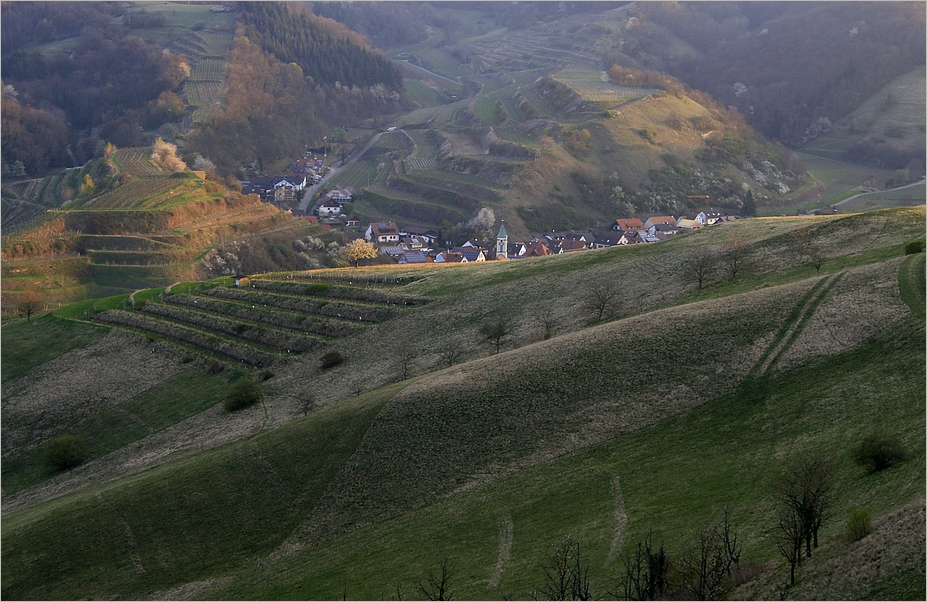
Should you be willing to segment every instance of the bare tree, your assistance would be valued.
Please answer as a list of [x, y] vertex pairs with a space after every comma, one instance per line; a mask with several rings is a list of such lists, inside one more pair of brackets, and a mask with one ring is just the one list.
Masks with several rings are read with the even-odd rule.
[[419, 588], [429, 601], [447, 601], [452, 600], [453, 592], [449, 590], [449, 585], [452, 575], [451, 573], [449, 560], [446, 556], [442, 561], [440, 575], [437, 575], [433, 572], [429, 572], [428, 580], [427, 584], [418, 583]]
[[806, 225], [793, 230], [790, 234], [792, 241], [794, 251], [798, 258], [798, 263], [801, 264], [812, 246], [814, 238], [814, 232], [810, 226]]
[[619, 287], [614, 281], [605, 281], [597, 284], [590, 290], [588, 295], [583, 302], [583, 306], [589, 316], [591, 322], [601, 322], [603, 319], [610, 318], [620, 311], [622, 305], [619, 296]]
[[623, 570], [619, 580], [619, 591], [609, 593], [619, 599], [632, 600], [653, 600], [662, 597], [668, 585], [667, 578], [670, 563], [661, 541], [659, 549], [655, 550], [652, 543], [653, 533], [652, 528], [644, 541], [638, 543], [634, 556], [628, 553], [622, 555]]
[[417, 356], [417, 353], [415, 349], [409, 346], [403, 346], [395, 356], [395, 360], [398, 376], [398, 381], [403, 381], [408, 379], [411, 374], [413, 362]]
[[746, 240], [743, 236], [734, 231], [730, 236], [723, 249], [723, 255], [728, 274], [732, 280], [736, 280], [737, 276], [747, 269], [747, 252], [748, 250]]
[[18, 296], [16, 303], [16, 308], [27, 317], [27, 322], [31, 322], [31, 316], [43, 306], [43, 300], [39, 293], [29, 290]]
[[818, 273], [825, 262], [825, 258], [823, 254], [819, 251], [812, 249], [809, 254], [809, 262], [811, 266], [815, 268]]
[[454, 340], [446, 343], [439, 352], [439, 356], [441, 359], [441, 363], [449, 367], [458, 361], [465, 354], [465, 346], [458, 340]]
[[536, 319], [544, 329], [544, 339], [546, 340], [550, 338], [553, 332], [559, 324], [560, 319], [555, 315], [553, 307], [547, 306], [536, 315]]
[[588, 565], [584, 565], [579, 542], [572, 537], [568, 537], [556, 546], [550, 559], [542, 566], [545, 576], [545, 584], [541, 593], [546, 600], [592, 600], [588, 577]]
[[502, 345], [512, 332], [513, 328], [513, 319], [509, 314], [502, 312], [497, 312], [482, 324], [479, 331], [483, 338], [493, 345], [497, 355]]
[[706, 247], [700, 247], [690, 254], [683, 262], [683, 279], [688, 282], [696, 282], [699, 291], [715, 273], [718, 266], [718, 258], [714, 251]]
[[693, 600], [710, 600], [719, 598], [723, 591], [724, 579], [727, 575], [728, 562], [722, 533], [718, 526], [707, 522], [691, 538], [688, 548], [680, 557], [678, 563], [679, 572], [683, 587]]
[[778, 512], [778, 520], [774, 535], [777, 547], [780, 553], [790, 565], [790, 585], [795, 585], [795, 568], [801, 564], [802, 544], [804, 540], [804, 532], [801, 520], [798, 515], [788, 508], [780, 508]]
[[303, 416], [307, 416], [311, 412], [315, 405], [315, 397], [310, 393], [305, 396], [301, 403], [301, 408]]
[[[780, 538], [794, 537], [794, 528], [800, 529], [801, 538], [799, 545], [803, 542], [806, 556], [810, 557], [813, 548], [817, 548], [819, 531], [831, 516], [831, 508], [833, 504], [832, 483], [833, 462], [818, 456], [803, 455], [794, 460], [786, 471], [772, 483], [772, 491], [779, 510], [779, 526]], [[780, 550], [785, 557], [785, 552], [780, 545]]]

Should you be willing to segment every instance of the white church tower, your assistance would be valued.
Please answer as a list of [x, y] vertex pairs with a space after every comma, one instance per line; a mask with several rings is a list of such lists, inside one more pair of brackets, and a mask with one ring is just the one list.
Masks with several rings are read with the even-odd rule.
[[506, 259], [507, 257], [508, 237], [504, 227], [504, 220], [496, 237], [496, 259]]

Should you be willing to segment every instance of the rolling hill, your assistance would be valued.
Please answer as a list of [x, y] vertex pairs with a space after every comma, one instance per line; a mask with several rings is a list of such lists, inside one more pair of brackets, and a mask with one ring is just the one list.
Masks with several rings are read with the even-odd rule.
[[[103, 300], [3, 327], [3, 596], [14, 598], [98, 597], [244, 599], [420, 598], [429, 578], [447, 558], [454, 597], [469, 599], [539, 596], [552, 549], [568, 535], [581, 542], [595, 597], [619, 591], [624, 556], [652, 531], [673, 559], [682, 555], [699, 526], [727, 509], [744, 550], [734, 598], [924, 596], [924, 254], [905, 254], [908, 243], [924, 239], [924, 208], [906, 208], [843, 216], [751, 219], [713, 227], [657, 245], [580, 252], [547, 258], [474, 265], [351, 269], [263, 275], [248, 290], [217, 282], [171, 288], [170, 294], [136, 296], [135, 307]], [[801, 453], [819, 453], [834, 460], [834, 503], [818, 549], [802, 564], [794, 589], [770, 532], [776, 520], [768, 483]], [[199, 316], [195, 330], [247, 347], [255, 331], [274, 332], [286, 319], [349, 325], [354, 310], [354, 331], [328, 335], [322, 348], [277, 356], [259, 369], [138, 321], [126, 329], [98, 319], [116, 313], [174, 324]], [[720, 252], [734, 240], [745, 241], [750, 268], [733, 279], [720, 271], [700, 290], [682, 276], [691, 257], [706, 249]], [[67, 431], [81, 433], [92, 449], [87, 464], [56, 474], [40, 467], [42, 446], [49, 437]], [[909, 459], [884, 471], [870, 474], [851, 459], [854, 446], [872, 432], [901, 440]], [[265, 401], [231, 415], [220, 408], [223, 392], [240, 374], [262, 375]], [[619, 292], [620, 312], [600, 323], [587, 300], [610, 281]], [[848, 514], [863, 507], [874, 517], [872, 534], [852, 543], [843, 537]], [[503, 315], [513, 328], [497, 355], [486, 342], [480, 327]], [[825, 261], [818, 270], [795, 252], [799, 233], [809, 233]], [[322, 350], [339, 352], [343, 363], [322, 369]], [[81, 341], [75, 348], [42, 341], [65, 341], [62, 331]]]

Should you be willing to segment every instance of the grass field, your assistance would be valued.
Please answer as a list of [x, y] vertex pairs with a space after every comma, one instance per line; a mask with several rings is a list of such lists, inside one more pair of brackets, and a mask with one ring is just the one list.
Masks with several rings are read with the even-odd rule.
[[[454, 595], [463, 599], [531, 598], [543, 584], [542, 564], [565, 535], [581, 540], [596, 598], [615, 590], [621, 559], [652, 527], [672, 558], [679, 554], [696, 527], [728, 507], [747, 562], [763, 566], [762, 573], [731, 597], [773, 597], [787, 575], [768, 531], [775, 518], [765, 482], [799, 452], [829, 453], [836, 463], [834, 517], [822, 530], [822, 545], [800, 571], [794, 598], [864, 598], [874, 587], [911, 600], [925, 584], [908, 573], [923, 564], [923, 546], [909, 536], [923, 531], [923, 524], [890, 535], [893, 513], [923, 499], [925, 476], [923, 254], [904, 257], [905, 242], [923, 238], [923, 207], [844, 216], [747, 220], [712, 228], [658, 245], [471, 266], [334, 270], [308, 274], [367, 280], [375, 275], [416, 276], [406, 287], [357, 287], [277, 274], [255, 291], [213, 287], [207, 296], [231, 308], [297, 301], [299, 290], [332, 306], [347, 294], [363, 305], [398, 294], [432, 300], [423, 306], [396, 306], [396, 317], [336, 343], [346, 365], [322, 372], [315, 357], [281, 367], [265, 385], [265, 402], [240, 415], [223, 415], [215, 406], [225, 375], [209, 376], [156, 349], [161, 380], [78, 423], [101, 455], [71, 475], [46, 476], [14, 464], [3, 469], [30, 488], [6, 496], [3, 523], [3, 594], [7, 597], [117, 597], [271, 599], [393, 598], [400, 580], [408, 598], [446, 556], [452, 566]], [[677, 278], [686, 253], [699, 247], [718, 248], [735, 229], [748, 240], [755, 267], [736, 281], [721, 277], [699, 292]], [[873, 475], [853, 463], [850, 452], [856, 441], [877, 430], [903, 440], [910, 460]], [[611, 278], [621, 281], [627, 316], [590, 326], [581, 304], [592, 283]], [[478, 342], [478, 324], [503, 307], [518, 312], [512, 339], [496, 357]], [[790, 250], [794, 228], [809, 224], [828, 258], [820, 272], [799, 263]], [[210, 450], [132, 472], [129, 450], [149, 459], [248, 426]], [[862, 506], [873, 512], [878, 536], [850, 545], [843, 538], [845, 515]], [[395, 358], [381, 352], [399, 335], [417, 343], [406, 381], [397, 382]], [[871, 569], [855, 560], [860, 545], [892, 567], [859, 583], [838, 576]], [[542, 327], [531, 317], [551, 306], [558, 321], [552, 340], [542, 340]], [[67, 378], [67, 363], [61, 375], [26, 365], [4, 388], [23, 388], [25, 374]], [[122, 350], [127, 363], [150, 361], [144, 339]], [[465, 344], [463, 357], [447, 368], [438, 353], [456, 341]], [[118, 471], [126, 477], [93, 488], [91, 474]], [[21, 323], [4, 326], [4, 341], [26, 336]], [[267, 319], [289, 320], [293, 310], [278, 305]], [[179, 295], [205, 295], [193, 284], [171, 289]], [[84, 483], [62, 498], [54, 493], [69, 482]], [[258, 302], [227, 299], [226, 291]]]

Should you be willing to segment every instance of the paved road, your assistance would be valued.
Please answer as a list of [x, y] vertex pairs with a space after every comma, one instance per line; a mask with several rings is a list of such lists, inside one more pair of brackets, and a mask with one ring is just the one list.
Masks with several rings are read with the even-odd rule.
[[852, 196], [839, 202], [834, 204], [833, 206], [838, 206], [861, 196], [873, 194], [881, 194], [891, 192], [908, 188], [925, 184], [927, 181], [927, 179], [922, 179], [922, 180], [906, 185], [899, 187], [882, 191], [877, 191], [861, 193]]
[[378, 141], [384, 132], [379, 132], [373, 136], [363, 149], [358, 152], [353, 153], [351, 159], [345, 164], [338, 167], [332, 167], [328, 173], [319, 182], [306, 189], [303, 198], [298, 207], [299, 210], [304, 212], [305, 215], [312, 215], [321, 203], [321, 199], [316, 200], [310, 207], [310, 203], [318, 190], [342, 170], [350, 166]]

